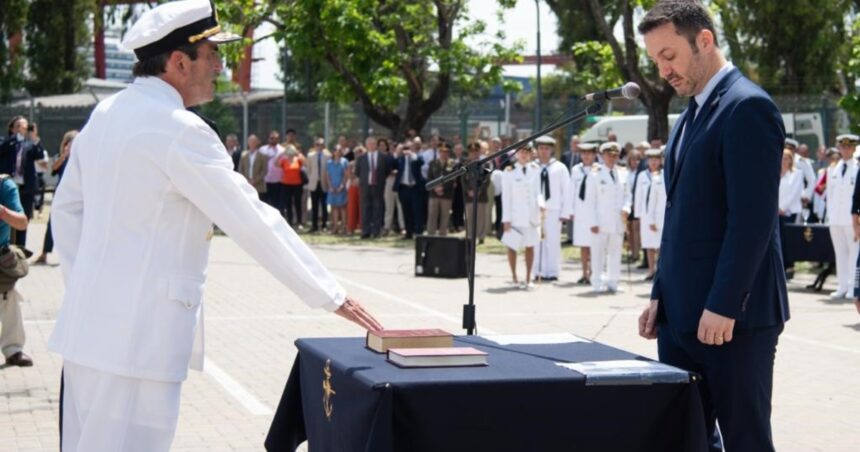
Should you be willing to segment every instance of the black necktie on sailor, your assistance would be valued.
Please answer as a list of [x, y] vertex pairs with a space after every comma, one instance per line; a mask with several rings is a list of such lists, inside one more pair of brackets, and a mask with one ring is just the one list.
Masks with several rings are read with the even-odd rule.
[[586, 184], [588, 173], [586, 172], [581, 183], [578, 196], [580, 200], [584, 201], [585, 200], [586, 190]]
[[847, 163], [844, 161], [843, 160], [841, 175], [843, 178], [846, 173], [847, 167]]
[[544, 195], [544, 200], [549, 200], [551, 196], [550, 191], [550, 187], [548, 177], [548, 171], [546, 167], [542, 169], [541, 176], [541, 181], [542, 191]]

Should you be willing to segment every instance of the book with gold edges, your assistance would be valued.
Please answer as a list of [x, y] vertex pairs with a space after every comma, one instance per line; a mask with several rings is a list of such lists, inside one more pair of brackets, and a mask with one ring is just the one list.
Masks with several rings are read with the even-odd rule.
[[388, 350], [387, 355], [388, 361], [398, 366], [407, 368], [440, 367], [485, 366], [488, 364], [487, 357], [487, 353], [471, 347], [445, 347], [443, 348], [412, 348], [403, 349], [393, 348]]
[[440, 329], [410, 329], [408, 330], [391, 330], [371, 331], [367, 332], [366, 343], [367, 348], [380, 353], [384, 353], [393, 348], [418, 348], [449, 347], [453, 347], [453, 334]]

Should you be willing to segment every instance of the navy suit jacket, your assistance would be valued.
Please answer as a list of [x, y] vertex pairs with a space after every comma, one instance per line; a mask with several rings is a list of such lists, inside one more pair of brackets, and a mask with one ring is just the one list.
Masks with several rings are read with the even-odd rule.
[[735, 329], [748, 329], [780, 325], [789, 319], [786, 285], [780, 245], [778, 218], [778, 193], [785, 132], [781, 114], [767, 93], [747, 79], [735, 67], [719, 82], [684, 135], [676, 162], [673, 156], [687, 114], [686, 110], [675, 124], [666, 147], [666, 167], [664, 172], [667, 191], [665, 220], [657, 272], [652, 290], [652, 299], [659, 299], [658, 321], [679, 332], [695, 332], [704, 309], [736, 320]]
[[[423, 190], [426, 182], [421, 173], [421, 168], [424, 162], [422, 156], [416, 156], [410, 163], [410, 169], [412, 176], [415, 181], [415, 187], [421, 188]], [[399, 191], [403, 176], [406, 163], [406, 158], [402, 155], [397, 158], [397, 173], [393, 188], [394, 191]]]

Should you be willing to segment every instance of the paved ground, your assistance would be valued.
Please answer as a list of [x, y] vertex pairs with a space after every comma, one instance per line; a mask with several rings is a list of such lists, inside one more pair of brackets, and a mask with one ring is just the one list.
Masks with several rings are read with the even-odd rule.
[[[295, 355], [294, 340], [301, 337], [358, 336], [362, 331], [330, 313], [310, 310], [257, 265], [227, 237], [215, 237], [206, 296], [207, 372], [192, 372], [184, 387], [181, 417], [174, 446], [175, 451], [262, 450], [262, 442]], [[833, 302], [821, 294], [809, 293], [800, 288], [812, 279], [804, 274], [791, 285], [792, 320], [788, 323], [777, 354], [773, 424], [775, 440], [779, 451], [856, 451], [860, 442], [860, 318], [849, 300]], [[636, 336], [636, 319], [650, 291], [641, 273], [625, 274], [625, 294], [597, 297], [586, 294], [587, 288], [569, 283], [578, 278], [579, 267], [566, 263], [562, 281], [527, 292], [508, 288], [507, 266], [502, 255], [479, 255], [478, 262], [477, 296], [479, 332], [518, 333], [568, 331], [651, 357], [656, 355], [655, 344]], [[23, 306], [28, 339], [26, 349], [36, 361], [35, 368], [0, 368], [0, 451], [57, 451], [57, 418], [60, 359], [45, 350], [63, 290], [59, 267], [34, 267], [30, 276], [19, 284], [28, 301]], [[345, 287], [368, 306], [387, 327], [439, 327], [459, 332], [461, 305], [468, 300], [465, 280], [437, 280], [412, 277], [412, 252], [401, 249], [328, 245], [314, 247], [320, 258], [338, 276]], [[31, 238], [40, 244], [44, 226], [34, 224]]]

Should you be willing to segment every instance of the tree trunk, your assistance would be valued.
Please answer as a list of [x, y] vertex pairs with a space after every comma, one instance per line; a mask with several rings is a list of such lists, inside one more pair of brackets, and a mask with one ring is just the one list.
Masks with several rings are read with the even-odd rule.
[[672, 91], [668, 91], [668, 94], [664, 93], [656, 93], [650, 102], [645, 103], [648, 114], [648, 132], [647, 134], [648, 140], [660, 139], [664, 144], [667, 142], [670, 131], [668, 117], [669, 109], [669, 105], [672, 98]]

